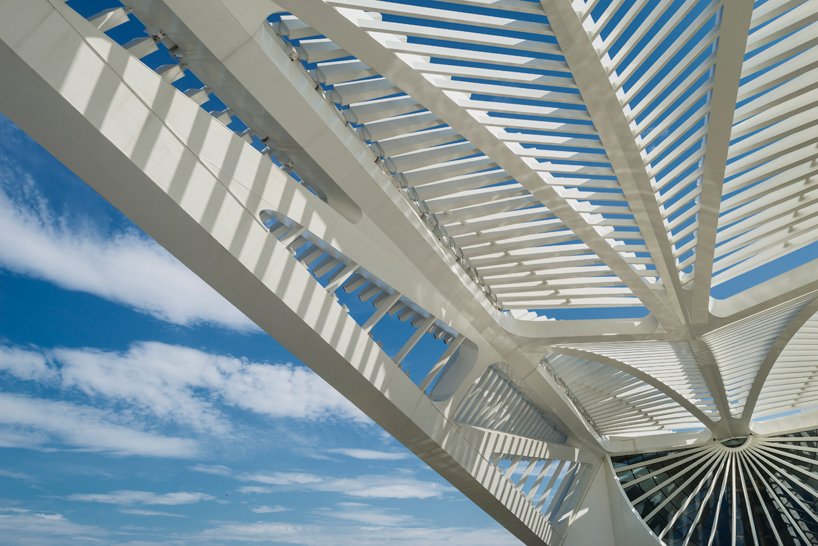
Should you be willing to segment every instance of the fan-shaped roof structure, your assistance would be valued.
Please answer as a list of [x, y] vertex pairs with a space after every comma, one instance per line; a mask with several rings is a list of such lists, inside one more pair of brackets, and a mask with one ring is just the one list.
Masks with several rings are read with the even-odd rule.
[[[710, 1], [528, 0], [129, 0], [96, 13], [79, 13], [55, 0], [0, 3], [1, 64], [14, 78], [0, 96], [1, 109], [266, 330], [526, 543], [571, 544], [810, 544], [815, 542], [818, 398], [818, 4], [813, 0]], [[407, 329], [407, 338], [393, 348], [377, 332], [388, 320]], [[67, 130], [96, 152], [90, 157], [68, 138]]]

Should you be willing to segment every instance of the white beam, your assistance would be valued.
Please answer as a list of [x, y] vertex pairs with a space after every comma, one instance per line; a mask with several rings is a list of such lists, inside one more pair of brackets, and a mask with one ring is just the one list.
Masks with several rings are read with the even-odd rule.
[[658, 272], [674, 312], [680, 321], [685, 321], [684, 298], [673, 251], [648, 170], [625, 111], [608, 76], [610, 70], [606, 69], [571, 0], [541, 0], [542, 5], [606, 151], [614, 171]]
[[[264, 157], [105, 36], [61, 2], [45, 0], [1, 0], [0, 5], [0, 65], [8, 77], [0, 94], [0, 110], [182, 261], [283, 345], [525, 542], [543, 545], [561, 538], [509, 480], [497, 480], [485, 457], [462, 437], [452, 422], [428, 399], [293, 256], [287, 248], [267, 232], [257, 213], [247, 206], [256, 196], [224, 182], [226, 162], [237, 160], [233, 168], [255, 170], [259, 184], [295, 186]], [[222, 152], [222, 162], [215, 166], [210, 159]]]
[[703, 168], [696, 235], [696, 243], [693, 286], [690, 303], [690, 317], [694, 324], [700, 327], [707, 324], [709, 317], [710, 294], [721, 199], [732, 126], [743, 62], [753, 8], [752, 0], [737, 0], [724, 3], [720, 19], [720, 27], [710, 104]]
[[[236, 101], [235, 109], [244, 117], [244, 108], [272, 117], [365, 213], [355, 225], [336, 215], [322, 223], [319, 230], [307, 221], [315, 215], [306, 211], [293, 219], [349, 256], [355, 262], [431, 313], [451, 321], [454, 328], [476, 343], [487, 359], [497, 352], [506, 363], [527, 373], [539, 361], [518, 349], [532, 338], [567, 334], [597, 336], [607, 333], [656, 330], [656, 321], [566, 321], [532, 322], [513, 319], [493, 308], [467, 276], [447, 254], [375, 162], [372, 152], [354, 135], [320, 94], [314, 91], [314, 83], [300, 66], [289, 58], [272, 29], [259, 14], [277, 9], [269, 0], [255, 0], [238, 3], [221, 0], [128, 0], [135, 13], [149, 28], [166, 29], [198, 75], [201, 70], [215, 78], [219, 95]], [[580, 440], [596, 447], [596, 443], [555, 391], [546, 384], [542, 386], [543, 401], [580, 436]], [[250, 177], [247, 184], [254, 188], [262, 187]]]
[[758, 313], [787, 301], [793, 300], [810, 293], [818, 291], [818, 281], [815, 273], [818, 266], [818, 258], [770, 279], [727, 298], [714, 302], [710, 324], [708, 330], [719, 328], [725, 325]]

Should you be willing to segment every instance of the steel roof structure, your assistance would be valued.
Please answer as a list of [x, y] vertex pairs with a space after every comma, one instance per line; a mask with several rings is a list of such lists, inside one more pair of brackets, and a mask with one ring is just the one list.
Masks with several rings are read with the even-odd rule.
[[[818, 544], [818, 121], [818, 3], [814, 0], [573, 0], [127, 0], [93, 13], [80, 13], [61, 0], [0, 0], [0, 110], [276, 339], [526, 544], [801, 544]], [[379, 326], [390, 322], [403, 327], [407, 338], [395, 348], [379, 337]]]

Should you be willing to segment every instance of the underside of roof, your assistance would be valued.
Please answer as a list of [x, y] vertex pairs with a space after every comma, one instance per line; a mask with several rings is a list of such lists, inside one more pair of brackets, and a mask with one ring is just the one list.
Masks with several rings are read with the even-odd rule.
[[[697, 0], [255, 0], [239, 3], [211, 0], [129, 0], [84, 17], [132, 57], [156, 73], [180, 112], [195, 102], [191, 118], [206, 112], [206, 139], [151, 103], [150, 111], [223, 191], [278, 249], [252, 255], [261, 277], [271, 263], [282, 271], [266, 291], [295, 291], [291, 315], [335, 350], [341, 363], [361, 359], [362, 384], [387, 398], [397, 391], [414, 414], [402, 422], [362, 395], [344, 373], [323, 367], [325, 352], [310, 365], [524, 540], [562, 543], [593, 481], [606, 479], [646, 534], [668, 544], [762, 543], [807, 544], [815, 541], [815, 433], [818, 423], [818, 107], [818, 2], [814, 0], [719, 1]], [[391, 320], [407, 330], [408, 339], [391, 351], [377, 326]], [[446, 475], [473, 447], [487, 472]], [[229, 294], [234, 286], [182, 251], [194, 270]], [[424, 343], [441, 350], [418, 370], [410, 355]], [[420, 433], [407, 425], [430, 415], [442, 422]], [[271, 333], [291, 331], [247, 312]], [[324, 316], [334, 316], [345, 327], [325, 332]], [[360, 356], [383, 355], [385, 373]], [[460, 441], [449, 452], [437, 429]], [[408, 390], [388, 388], [394, 375]]]
[[[702, 320], [714, 291], [722, 299], [772, 274], [764, 267], [816, 241], [811, 212], [816, 136], [814, 132], [814, 7], [808, 2], [742, 2], [723, 7], [720, 2], [538, 2], [525, 0], [441, 2], [349, 1], [327, 1], [348, 24], [326, 24], [337, 33], [329, 38], [292, 14], [275, 14], [270, 21], [339, 112], [370, 147], [408, 199], [499, 309], [530, 311], [549, 317], [571, 317], [559, 309], [593, 308], [599, 316], [633, 306], [632, 314], [665, 314], [666, 322]], [[777, 274], [800, 263], [795, 256]]]

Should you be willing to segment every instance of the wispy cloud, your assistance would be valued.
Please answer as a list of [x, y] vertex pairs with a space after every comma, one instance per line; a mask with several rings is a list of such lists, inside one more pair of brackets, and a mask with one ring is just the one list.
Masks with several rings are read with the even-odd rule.
[[220, 544], [228, 543], [251, 544], [256, 543], [279, 544], [292, 544], [304, 546], [325, 546], [331, 536], [331, 543], [339, 545], [380, 546], [387, 542], [391, 545], [404, 546], [426, 546], [433, 544], [440, 546], [518, 546], [520, 542], [503, 529], [493, 528], [398, 526], [372, 524], [354, 525], [329, 524], [325, 525], [312, 525], [278, 522], [258, 522], [254, 523], [228, 523], [204, 531], [197, 536], [200, 542]]
[[274, 488], [267, 486], [242, 486], [236, 490], [241, 494], [268, 494], [274, 492]]
[[408, 453], [392, 452], [366, 449], [352, 448], [333, 448], [327, 450], [329, 453], [341, 455], [352, 458], [362, 460], [369, 460], [392, 461], [407, 459], [409, 455]]
[[183, 491], [178, 492], [158, 493], [148, 491], [128, 490], [120, 490], [108, 493], [73, 494], [68, 497], [71, 501], [82, 502], [89, 502], [124, 506], [145, 505], [172, 506], [193, 504], [205, 501], [214, 500], [213, 496], [204, 493]]
[[56, 378], [56, 372], [48, 363], [42, 354], [37, 352], [11, 347], [0, 346], [0, 370], [23, 380], [42, 381], [50, 380]]
[[0, 469], [0, 478], [5, 478], [23, 481], [30, 481], [34, 480], [34, 477], [28, 474], [20, 472], [10, 471], [11, 470]]
[[188, 518], [189, 516], [185, 515], [162, 511], [151, 510], [130, 508], [119, 509], [119, 511], [124, 514], [133, 515], [148, 517], [160, 517], [183, 518]]
[[252, 494], [272, 493], [277, 488], [296, 487], [301, 490], [336, 493], [357, 498], [423, 499], [439, 497], [451, 489], [439, 483], [421, 480], [404, 473], [396, 472], [391, 475], [370, 474], [351, 477], [339, 477], [300, 472], [237, 472], [221, 466], [212, 467], [199, 465], [192, 467], [194, 471], [231, 477], [238, 481], [260, 484], [260, 486], [244, 486], [239, 489], [239, 493]]
[[66, 289], [89, 293], [132, 308], [168, 322], [181, 325], [208, 323], [239, 331], [254, 331], [258, 328], [231, 304], [157, 244], [134, 231], [114, 233], [105, 233], [97, 227], [58, 213], [38, 194], [30, 175], [6, 163], [0, 165], [0, 267], [25, 275], [44, 280]]
[[257, 507], [251, 508], [252, 512], [259, 514], [264, 514], [279, 513], [291, 511], [291, 509], [280, 505], [270, 506], [266, 505], [262, 505]]
[[362, 498], [420, 499], [427, 499], [441, 496], [450, 489], [438, 483], [420, 480], [408, 476], [392, 475], [363, 475], [354, 477], [327, 479], [311, 487], [317, 490], [344, 494], [348, 496]]
[[282, 486], [295, 485], [309, 485], [321, 483], [323, 479], [322, 477], [314, 474], [299, 472], [274, 472], [272, 473], [254, 473], [250, 474], [244, 473], [237, 475], [240, 480], [270, 485]]
[[160, 457], [193, 457], [198, 451], [198, 445], [194, 440], [160, 435], [121, 424], [118, 417], [112, 413], [86, 406], [4, 393], [0, 393], [0, 445], [7, 447], [41, 448], [65, 446], [120, 455], [134, 455]]
[[191, 467], [191, 470], [201, 473], [206, 474], [228, 477], [232, 477], [234, 475], [234, 471], [230, 468], [226, 466], [222, 465], [216, 465], [196, 464]]
[[231, 407], [274, 418], [290, 418], [314, 420], [337, 418], [369, 423], [365, 415], [309, 369], [295, 365], [259, 363], [184, 347], [152, 342], [136, 342], [126, 352], [114, 352], [91, 349], [57, 349], [41, 351], [0, 346], [0, 370], [21, 379], [53, 383], [63, 388], [76, 389], [100, 402], [124, 403], [156, 418], [181, 424], [202, 432], [225, 434], [231, 429], [230, 419], [224, 414], [224, 407]]
[[315, 512], [321, 516], [373, 526], [392, 526], [407, 525], [415, 519], [407, 514], [402, 514], [396, 513], [392, 510], [388, 510], [362, 503], [346, 502], [341, 502], [331, 509], [323, 509]]
[[19, 546], [49, 546], [66, 543], [66, 539], [70, 537], [71, 542], [76, 544], [99, 543], [108, 532], [98, 527], [83, 525], [73, 522], [60, 513], [47, 513], [18, 508], [0, 508], [0, 534], [5, 542]]

